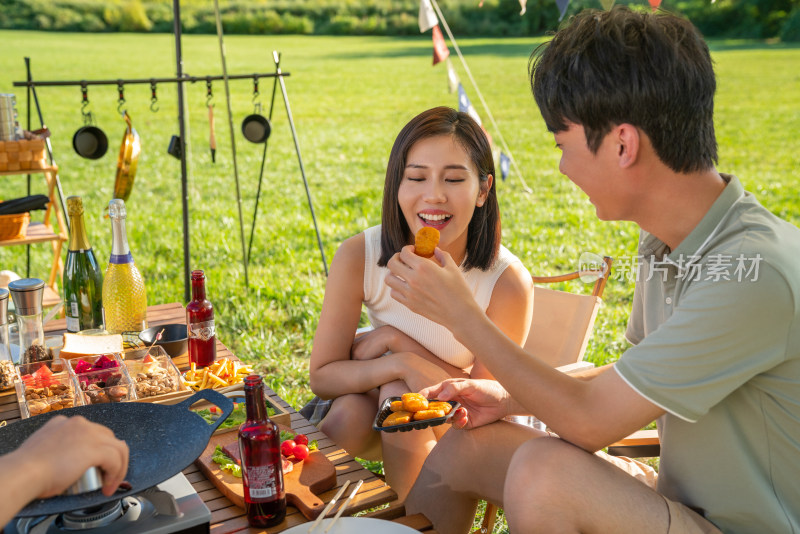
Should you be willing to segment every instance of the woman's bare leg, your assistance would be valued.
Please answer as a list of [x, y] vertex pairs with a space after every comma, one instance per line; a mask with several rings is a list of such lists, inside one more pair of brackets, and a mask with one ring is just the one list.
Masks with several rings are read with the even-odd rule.
[[463, 534], [470, 531], [478, 501], [483, 498], [502, 507], [503, 491], [507, 471], [516, 450], [526, 441], [547, 435], [530, 427], [502, 421], [471, 430], [452, 429], [445, 434], [425, 461], [418, 478], [405, 501], [407, 513], [424, 513], [433, 523], [436, 530], [443, 534]]
[[[415, 480], [427, 456], [437, 443], [437, 439], [432, 428], [403, 432], [381, 432], [384, 469], [387, 481], [398, 495], [399, 500], [404, 500]], [[381, 401], [392, 396], [399, 396], [410, 391], [408, 387], [404, 381], [395, 381], [381, 387], [380, 394]]]
[[381, 460], [381, 440], [378, 432], [371, 429], [377, 412], [378, 402], [377, 391], [362, 394], [347, 394], [335, 399], [329, 411], [319, 425], [320, 430], [324, 433], [338, 445], [345, 449], [351, 455], [370, 460]]

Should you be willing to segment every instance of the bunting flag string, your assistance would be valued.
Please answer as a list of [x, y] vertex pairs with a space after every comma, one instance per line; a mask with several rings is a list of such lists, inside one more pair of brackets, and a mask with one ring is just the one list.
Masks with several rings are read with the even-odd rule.
[[527, 0], [519, 0], [520, 6], [521, 8], [520, 15], [524, 15], [526, 12], [526, 6]]
[[563, 20], [563, 19], [565, 15], [569, 4], [569, 0], [556, 0], [556, 3], [560, 13], [559, 20], [559, 21]]
[[446, 63], [448, 71], [448, 89], [449, 93], [453, 93], [457, 91], [460, 85], [460, 80], [451, 61], [449, 57], [446, 59]]
[[458, 85], [458, 108], [460, 112], [464, 112], [474, 119], [478, 124], [482, 126], [482, 122], [478, 114], [467, 95], [463, 86], [460, 82]]
[[[509, 159], [521, 181], [525, 192], [531, 193], [532, 191], [525, 181], [522, 173], [519, 169], [515, 160], [493, 116], [489, 107], [484, 98], [458, 45], [436, 0], [421, 0], [421, 2], [429, 2], [432, 6], [438, 19], [448, 36], [474, 89], [477, 94], [494, 130], [498, 136], [504, 152], [508, 155]], [[487, 137], [492, 141], [487, 131]], [[461, 100], [460, 95], [461, 91], [459, 91], [459, 101]], [[467, 97], [465, 91], [463, 96]], [[449, 56], [449, 48], [447, 52]]]
[[500, 159], [500, 165], [501, 177], [502, 181], [505, 181], [510, 172], [510, 164], [511, 162], [508, 156], [507, 156], [501, 151], [499, 161]]
[[450, 53], [449, 49], [446, 44], [442, 33], [437, 23], [433, 28], [432, 34], [433, 46], [433, 64], [434, 66], [440, 62], [443, 61], [449, 57]]
[[420, 31], [420, 33], [423, 33], [437, 25], [438, 21], [434, 10], [429, 0], [420, 0], [420, 6], [418, 20]]

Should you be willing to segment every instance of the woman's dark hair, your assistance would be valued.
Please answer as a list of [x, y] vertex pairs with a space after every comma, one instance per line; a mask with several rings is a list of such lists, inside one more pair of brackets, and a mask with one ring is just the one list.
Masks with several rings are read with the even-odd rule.
[[[496, 176], [493, 157], [486, 135], [479, 125], [467, 114], [448, 107], [436, 107], [423, 112], [412, 119], [399, 133], [393, 145], [387, 167], [383, 198], [381, 244], [381, 255], [377, 265], [385, 266], [394, 254], [413, 241], [411, 231], [399, 206], [398, 193], [405, 171], [407, 156], [411, 147], [421, 139], [445, 135], [450, 136], [462, 146], [477, 169], [483, 190], [490, 174]], [[467, 248], [464, 268], [486, 270], [493, 264], [500, 246], [501, 234], [500, 213], [496, 195], [495, 180], [493, 180], [484, 204], [476, 207], [468, 227]]]
[[632, 12], [624, 6], [616, 6], [608, 12], [585, 10], [576, 15], [567, 26], [556, 33], [553, 39], [537, 48], [529, 60], [529, 73], [532, 91], [548, 129], [554, 133], [568, 129], [567, 121], [584, 127], [589, 148], [595, 153], [607, 133], [616, 125], [628, 123], [640, 128], [649, 138], [658, 157], [673, 171], [685, 173], [710, 169], [718, 159], [713, 120], [713, 102], [716, 84], [709, 50], [701, 35], [690, 22], [673, 15]]

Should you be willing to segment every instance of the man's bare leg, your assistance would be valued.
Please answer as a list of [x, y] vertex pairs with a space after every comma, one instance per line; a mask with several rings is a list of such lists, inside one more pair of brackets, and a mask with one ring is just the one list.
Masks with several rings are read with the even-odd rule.
[[655, 491], [605, 460], [557, 438], [529, 440], [514, 454], [505, 484], [503, 506], [511, 532], [528, 533], [544, 532], [555, 534], [563, 533], [666, 534], [669, 526], [669, 512], [664, 498]]
[[470, 531], [478, 501], [482, 498], [501, 506], [506, 473], [517, 448], [526, 441], [547, 435], [532, 428], [508, 422], [499, 422], [471, 430], [452, 429], [445, 434], [428, 457], [405, 503], [407, 513], [423, 513], [431, 520], [437, 531], [443, 534], [463, 534]]

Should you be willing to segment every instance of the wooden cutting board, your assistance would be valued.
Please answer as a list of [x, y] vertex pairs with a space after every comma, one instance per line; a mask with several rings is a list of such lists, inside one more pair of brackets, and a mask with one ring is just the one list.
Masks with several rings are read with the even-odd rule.
[[[300, 462], [295, 462], [292, 471], [284, 475], [284, 481], [287, 503], [293, 505], [309, 520], [313, 520], [323, 511], [325, 504], [317, 495], [336, 486], [336, 474], [334, 466], [321, 451], [316, 450], [311, 452], [308, 458]], [[225, 497], [241, 508], [245, 508], [242, 479], [222, 470], [211, 459], [217, 445], [224, 446], [238, 441], [238, 433], [231, 432], [212, 436], [204, 452], [195, 462], [200, 469]]]

